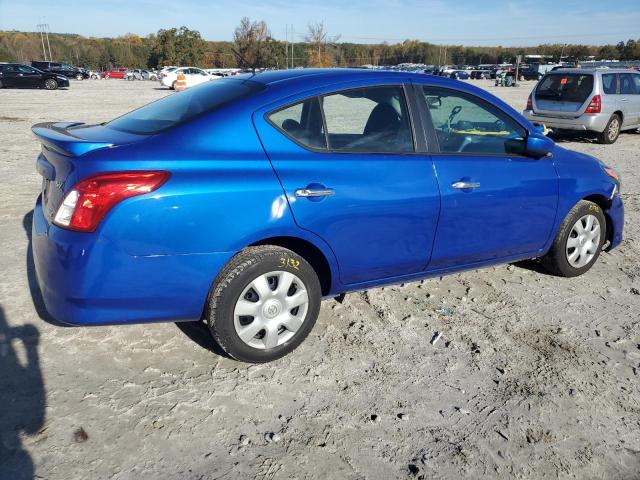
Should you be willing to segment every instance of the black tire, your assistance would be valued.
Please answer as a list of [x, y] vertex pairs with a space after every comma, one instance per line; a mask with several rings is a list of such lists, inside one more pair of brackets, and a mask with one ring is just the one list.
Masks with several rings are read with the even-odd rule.
[[170, 89], [175, 90], [175, 88], [177, 81], [174, 81], [171, 86]]
[[[321, 287], [316, 273], [306, 260], [297, 254], [285, 248], [267, 245], [246, 248], [231, 259], [218, 275], [211, 290], [206, 310], [206, 321], [213, 337], [223, 350], [236, 360], [253, 363], [261, 363], [275, 360], [291, 352], [308, 336], [316, 321], [319, 313], [321, 300]], [[292, 273], [299, 278], [306, 288], [308, 299], [307, 311], [298, 330], [285, 342], [273, 348], [256, 348], [243, 341], [236, 331], [234, 315], [235, 306], [240, 296], [255, 278], [274, 271], [280, 271]], [[252, 340], [258, 339], [267, 332], [260, 330]], [[276, 285], [269, 287], [274, 292]], [[254, 316], [249, 322], [256, 321]]]
[[0, 89], [4, 87], [3, 86], [1, 79], [0, 82]]
[[[606, 218], [600, 207], [596, 204], [590, 201], [582, 200], [572, 208], [563, 221], [549, 251], [541, 260], [543, 267], [550, 272], [556, 275], [564, 277], [573, 277], [581, 275], [588, 271], [595, 263], [599, 256], [606, 238]], [[597, 218], [600, 226], [600, 238], [595, 253], [589, 262], [581, 268], [577, 268], [571, 265], [567, 257], [567, 242], [571, 234], [573, 227], [580, 219], [587, 215], [592, 215]]]
[[84, 76], [80, 73], [75, 76], [76, 80], [80, 81], [83, 80], [84, 80]]
[[44, 83], [44, 88], [48, 90], [54, 90], [58, 88], [58, 84], [56, 80], [51, 78], [47, 79], [46, 79]]
[[597, 138], [599, 143], [604, 144], [611, 144], [615, 143], [619, 136], [621, 127], [621, 117], [617, 114], [613, 114], [603, 132], [597, 134]]

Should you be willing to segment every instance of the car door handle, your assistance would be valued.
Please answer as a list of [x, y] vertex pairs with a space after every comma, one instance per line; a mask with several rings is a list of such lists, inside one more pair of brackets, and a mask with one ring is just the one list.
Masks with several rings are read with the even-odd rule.
[[312, 197], [320, 197], [332, 196], [336, 193], [332, 188], [316, 189], [308, 188], [304, 188], [295, 190], [295, 197], [305, 197], [307, 198]]
[[473, 189], [478, 188], [480, 187], [480, 183], [476, 182], [470, 182], [459, 181], [452, 183], [452, 187], [456, 189]]

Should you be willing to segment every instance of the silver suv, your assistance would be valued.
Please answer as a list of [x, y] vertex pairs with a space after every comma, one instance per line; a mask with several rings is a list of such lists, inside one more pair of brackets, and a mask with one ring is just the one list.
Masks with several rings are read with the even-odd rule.
[[640, 128], [640, 73], [626, 69], [581, 69], [561, 69], [547, 73], [537, 84], [529, 98], [523, 114], [530, 122], [539, 123], [556, 130], [596, 131], [599, 143], [611, 144], [616, 141], [621, 131]]

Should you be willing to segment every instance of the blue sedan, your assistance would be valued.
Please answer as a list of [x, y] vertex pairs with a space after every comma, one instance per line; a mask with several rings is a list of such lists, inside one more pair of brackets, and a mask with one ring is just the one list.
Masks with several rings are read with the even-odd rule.
[[404, 282], [502, 263], [534, 258], [553, 274], [571, 278], [589, 271], [603, 249], [611, 250], [622, 241], [623, 215], [618, 172], [592, 157], [559, 147], [508, 105], [481, 89], [446, 78], [407, 73], [341, 69], [303, 69], [226, 78], [171, 95], [104, 124], [46, 123], [32, 127], [43, 147], [36, 164], [44, 183], [33, 215], [33, 250], [38, 280], [47, 309], [58, 321], [76, 325], [115, 324], [161, 321], [206, 321], [216, 342], [236, 360], [266, 362], [290, 353], [309, 334], [319, 313], [321, 299], [387, 284]]

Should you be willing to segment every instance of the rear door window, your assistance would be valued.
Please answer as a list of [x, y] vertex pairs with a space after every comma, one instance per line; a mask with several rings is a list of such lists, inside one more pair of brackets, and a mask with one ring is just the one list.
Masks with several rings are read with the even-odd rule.
[[620, 81], [620, 94], [627, 95], [632, 95], [640, 93], [637, 91], [636, 84], [634, 81], [634, 75], [630, 73], [619, 73]]
[[321, 97], [327, 132], [328, 149], [338, 151], [381, 153], [398, 153], [414, 151], [413, 137], [411, 131], [408, 111], [402, 86], [377, 86], [343, 91]]
[[593, 74], [570, 73], [566, 74], [550, 74], [543, 78], [536, 88], [536, 99], [561, 102], [584, 103], [592, 93], [594, 83]]
[[603, 74], [602, 76], [603, 90], [605, 94], [617, 94], [617, 75], [611, 73], [609, 74]]

